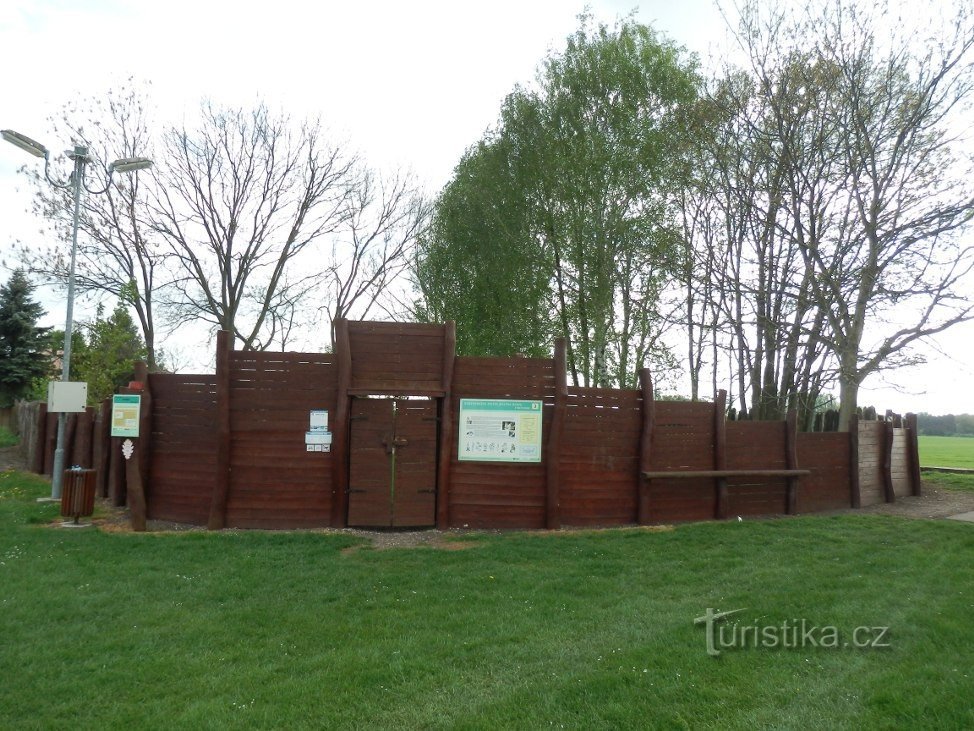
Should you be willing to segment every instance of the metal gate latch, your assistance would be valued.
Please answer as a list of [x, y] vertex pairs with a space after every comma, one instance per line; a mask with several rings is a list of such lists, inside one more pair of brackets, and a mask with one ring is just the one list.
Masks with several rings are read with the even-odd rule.
[[386, 449], [387, 454], [394, 454], [397, 448], [406, 446], [408, 442], [407, 438], [395, 436], [391, 440], [388, 438], [383, 438], [382, 443]]

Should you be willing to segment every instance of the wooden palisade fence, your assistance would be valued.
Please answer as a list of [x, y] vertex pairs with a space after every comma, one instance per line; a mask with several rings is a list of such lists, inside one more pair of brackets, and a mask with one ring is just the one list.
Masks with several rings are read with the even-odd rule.
[[[359, 525], [518, 528], [641, 524], [752, 515], [805, 513], [888, 501], [920, 491], [915, 416], [857, 422], [851, 432], [797, 432], [794, 413], [782, 422], [727, 421], [723, 392], [714, 403], [655, 400], [649, 370], [640, 373], [640, 389], [585, 388], [567, 385], [564, 342], [557, 342], [552, 359], [456, 357], [454, 325], [336, 321], [333, 354], [232, 351], [228, 333], [218, 333], [215, 375], [137, 374], [143, 398], [142, 434], [135, 457], [145, 500], [145, 517], [219, 527], [281, 528]], [[543, 447], [540, 463], [477, 462], [458, 458], [461, 399], [540, 400]], [[120, 439], [110, 439], [108, 402], [69, 422], [71, 464], [99, 469], [99, 493], [118, 505], [126, 503], [126, 483]], [[56, 419], [37, 403], [25, 410], [21, 426], [37, 433], [23, 442], [33, 471], [50, 473]], [[306, 449], [309, 410], [327, 410], [333, 439], [330, 453]]]

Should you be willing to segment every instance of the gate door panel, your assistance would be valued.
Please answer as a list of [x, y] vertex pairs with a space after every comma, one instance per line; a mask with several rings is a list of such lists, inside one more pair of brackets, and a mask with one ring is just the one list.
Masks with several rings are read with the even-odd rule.
[[348, 524], [356, 526], [391, 526], [392, 506], [390, 497], [391, 467], [383, 441], [393, 431], [394, 420], [393, 401], [388, 399], [353, 398], [350, 416], [351, 422], [348, 515]]
[[352, 403], [351, 418], [348, 525], [364, 527], [402, 527], [431, 526], [435, 524], [437, 423], [435, 401], [424, 399], [385, 399], [355, 398]]
[[397, 439], [401, 444], [395, 452], [393, 525], [403, 527], [435, 525], [437, 423], [436, 416], [436, 402], [431, 400], [414, 400], [402, 399], [397, 401], [395, 422]]

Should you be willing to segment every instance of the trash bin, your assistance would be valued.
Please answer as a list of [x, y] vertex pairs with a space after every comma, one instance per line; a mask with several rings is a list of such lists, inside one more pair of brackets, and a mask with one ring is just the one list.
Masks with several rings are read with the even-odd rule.
[[72, 468], [64, 472], [61, 502], [61, 516], [73, 518], [76, 525], [80, 516], [93, 516], [97, 471], [93, 469]]

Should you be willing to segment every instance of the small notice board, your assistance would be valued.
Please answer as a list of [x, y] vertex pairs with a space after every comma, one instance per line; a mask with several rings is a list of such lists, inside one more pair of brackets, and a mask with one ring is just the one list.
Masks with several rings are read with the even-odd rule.
[[111, 427], [111, 436], [137, 438], [139, 434], [139, 423], [141, 399], [141, 395], [131, 395], [117, 394], [113, 396]]
[[458, 457], [459, 461], [483, 461], [540, 463], [542, 456], [542, 402], [533, 400], [487, 399], [460, 399]]

